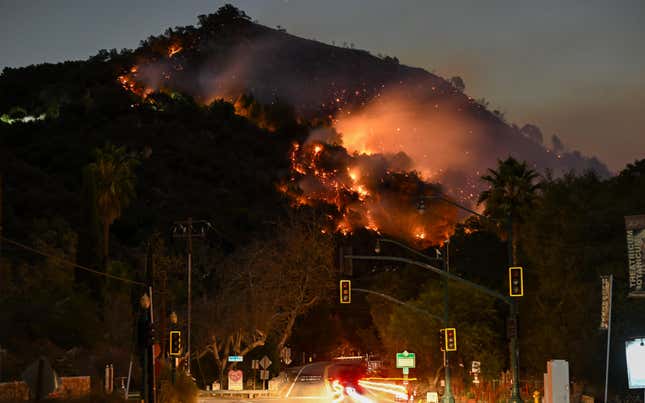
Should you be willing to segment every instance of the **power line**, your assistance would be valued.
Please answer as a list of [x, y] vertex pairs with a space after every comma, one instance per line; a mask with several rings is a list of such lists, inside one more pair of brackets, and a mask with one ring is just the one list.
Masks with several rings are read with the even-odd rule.
[[147, 285], [145, 283], [121, 277], [89, 268], [75, 263], [54, 255], [48, 253], [18, 242], [0, 235], [0, 239], [8, 243], [39, 255], [58, 260], [68, 265], [88, 272], [128, 283], [145, 286]]

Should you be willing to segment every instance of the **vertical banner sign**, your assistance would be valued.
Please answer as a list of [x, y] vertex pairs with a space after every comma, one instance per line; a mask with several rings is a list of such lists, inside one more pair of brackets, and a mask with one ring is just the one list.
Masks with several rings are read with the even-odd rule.
[[635, 216], [625, 216], [625, 222], [628, 256], [629, 278], [629, 292], [628, 296], [633, 297], [645, 297], [645, 287], [644, 283], [645, 279], [645, 215], [637, 215]]
[[601, 310], [601, 314], [600, 329], [607, 330], [609, 326], [609, 316], [611, 299], [610, 292], [611, 285], [609, 276], [601, 276], [602, 292]]

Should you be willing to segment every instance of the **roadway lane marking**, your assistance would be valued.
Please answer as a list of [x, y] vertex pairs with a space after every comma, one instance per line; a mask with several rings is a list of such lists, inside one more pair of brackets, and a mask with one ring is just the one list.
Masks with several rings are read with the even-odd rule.
[[299, 377], [304, 369], [313, 364], [306, 364], [300, 369], [295, 378], [292, 384], [286, 394], [285, 397], [288, 398], [296, 383]]

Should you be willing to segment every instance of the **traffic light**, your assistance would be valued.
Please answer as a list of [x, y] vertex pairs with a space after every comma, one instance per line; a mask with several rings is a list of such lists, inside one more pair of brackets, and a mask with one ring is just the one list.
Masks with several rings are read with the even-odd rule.
[[439, 339], [440, 351], [445, 351], [445, 329], [440, 329], [439, 334]]
[[456, 329], [454, 328], [448, 328], [446, 329], [445, 330], [445, 351], [457, 351], [457, 342]]
[[523, 267], [509, 267], [509, 295], [513, 297], [518, 297], [523, 296]]
[[343, 304], [347, 304], [351, 303], [351, 280], [340, 280], [340, 303]]
[[169, 355], [173, 356], [177, 356], [181, 355], [182, 346], [181, 345], [181, 331], [170, 331], [170, 346]]

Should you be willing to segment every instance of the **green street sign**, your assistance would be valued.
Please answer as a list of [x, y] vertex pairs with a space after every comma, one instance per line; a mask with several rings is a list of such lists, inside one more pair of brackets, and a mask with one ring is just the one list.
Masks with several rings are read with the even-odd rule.
[[405, 351], [404, 352], [396, 354], [396, 368], [415, 368], [415, 355], [416, 354]]

